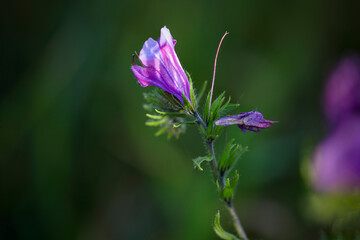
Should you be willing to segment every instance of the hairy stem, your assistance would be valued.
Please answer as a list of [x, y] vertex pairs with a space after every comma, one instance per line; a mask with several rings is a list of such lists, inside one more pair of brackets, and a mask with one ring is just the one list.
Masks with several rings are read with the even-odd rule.
[[232, 217], [234, 226], [237, 232], [238, 236], [242, 237], [244, 240], [248, 240], [247, 236], [243, 228], [235, 210], [233, 205], [231, 199], [226, 205], [227, 209]]
[[222, 189], [224, 186], [223, 181], [220, 180], [220, 175], [218, 169], [217, 163], [214, 151], [214, 144], [212, 140], [207, 140], [207, 144], [209, 153], [213, 156], [212, 157], [211, 165], [214, 176], [215, 183], [217, 181], [218, 181]]
[[[221, 188], [223, 190], [225, 186], [224, 175], [219, 171], [214, 150], [214, 143], [213, 139], [206, 139], [207, 143], [208, 150], [212, 157], [211, 165], [215, 182], [218, 181]], [[239, 237], [240, 237], [245, 240], [249, 240], [248, 239], [239, 219], [239, 218], [232, 204], [232, 200], [231, 199], [227, 201], [224, 201], [229, 212], [232, 218], [234, 226]], [[200, 125], [207, 131], [207, 126], [201, 117], [196, 111], [193, 116], [197, 119], [197, 123]]]

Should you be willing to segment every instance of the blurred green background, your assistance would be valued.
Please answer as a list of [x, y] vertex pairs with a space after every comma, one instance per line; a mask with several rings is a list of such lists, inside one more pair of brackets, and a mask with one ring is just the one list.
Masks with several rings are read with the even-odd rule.
[[219, 208], [222, 212], [222, 221], [225, 228], [231, 230], [230, 219], [218, 198], [209, 169], [203, 172], [194, 171], [191, 159], [206, 153], [199, 132], [195, 127], [189, 127], [179, 140], [153, 136], [156, 129], [145, 126], [146, 116], [142, 106], [144, 89], [140, 87], [130, 70], [132, 53], [140, 50], [147, 37], [158, 39], [162, 27], [166, 24], [177, 41], [176, 50], [183, 66], [191, 74], [196, 88], [200, 88], [204, 80], [211, 80], [214, 58], [219, 40], [226, 30], [231, 34], [225, 39], [219, 56], [215, 89], [216, 95], [224, 90], [236, 102], [241, 104], [239, 111], [259, 110], [268, 119], [280, 122], [257, 134], [251, 132], [244, 135], [237, 127], [229, 127], [216, 144], [220, 151], [224, 140], [234, 137], [241, 143], [249, 146], [249, 150], [238, 163], [240, 182], [234, 203], [246, 230], [251, 237], [257, 239], [319, 239], [322, 231], [332, 231], [332, 223], [314, 220], [308, 210], [307, 196], [311, 190], [303, 179], [300, 169], [302, 160], [310, 155], [313, 147], [323, 138], [327, 129], [322, 113], [321, 99], [324, 83], [331, 69], [342, 56], [349, 52], [360, 52], [359, 1], [222, 1], [116, 1], [112, 0], [38, 1], [15, 0], [2, 2], [0, 22], [1, 29], [0, 162], [0, 239], [217, 239], [212, 229], [213, 217]]

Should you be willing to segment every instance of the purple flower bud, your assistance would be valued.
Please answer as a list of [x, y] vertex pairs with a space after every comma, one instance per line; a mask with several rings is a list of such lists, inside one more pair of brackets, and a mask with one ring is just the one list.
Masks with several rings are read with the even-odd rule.
[[154, 39], [150, 38], [145, 42], [139, 56], [139, 59], [143, 66], [134, 65], [130, 68], [142, 87], [155, 86], [160, 88], [167, 92], [173, 94], [183, 105], [183, 93], [191, 104], [190, 89], [189, 81], [185, 73], [175, 52], [174, 45], [175, 47], [176, 41], [172, 37], [169, 30], [164, 26], [161, 30], [160, 40], [156, 41]]
[[318, 146], [314, 154], [312, 171], [313, 179], [313, 184], [317, 190], [328, 192], [335, 192], [360, 189], [360, 116], [353, 115], [344, 120], [337, 127], [333, 133]]
[[237, 124], [239, 128], [243, 130], [244, 133], [247, 130], [255, 132], [259, 132], [261, 130], [259, 129], [264, 129], [269, 127], [275, 122], [264, 119], [263, 115], [260, 112], [256, 111], [249, 111], [251, 112], [246, 112], [221, 118], [215, 122], [215, 125], [226, 126], [233, 125]]
[[329, 120], [334, 124], [336, 124], [342, 120], [342, 118], [346, 118], [346, 116], [355, 112], [360, 112], [360, 59], [357, 55], [353, 55], [342, 60], [334, 70], [331, 74], [329, 78], [325, 89], [324, 98], [324, 107], [325, 113]]

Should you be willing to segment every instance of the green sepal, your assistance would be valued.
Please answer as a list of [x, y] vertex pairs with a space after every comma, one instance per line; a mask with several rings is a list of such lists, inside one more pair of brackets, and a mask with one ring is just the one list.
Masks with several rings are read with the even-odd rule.
[[196, 120], [188, 121], [181, 122], [175, 123], [174, 122], [173, 127], [176, 128], [184, 124], [192, 124], [196, 123], [197, 120], [195, 119]]
[[[166, 94], [163, 90], [159, 89], [156, 89], [151, 92], [144, 93], [144, 97], [147, 103], [154, 109], [154, 108], [164, 110], [162, 111], [175, 112], [179, 111], [182, 109], [182, 105], [177, 103], [177, 102], [172, 99], [171, 94]], [[146, 108], [150, 108], [147, 105]]]
[[192, 79], [189, 73], [186, 70], [186, 73], [188, 77], [190, 85], [190, 93], [191, 103], [194, 111], [195, 110], [197, 109], [196, 103], [196, 100], [194, 91]]
[[218, 237], [219, 237], [224, 240], [241, 240], [234, 235], [230, 233], [225, 231], [222, 227], [220, 223], [220, 212], [219, 210], [215, 216], [214, 223], [214, 227], [213, 225], [214, 230]]
[[202, 156], [204, 157], [199, 157], [195, 159], [193, 159], [194, 167], [195, 168], [196, 168], [201, 171], [203, 171], [203, 168], [201, 167], [201, 163], [205, 161], [209, 162], [212, 161], [213, 157], [211, 156]]
[[183, 93], [183, 97], [184, 109], [188, 114], [192, 115], [195, 111], [194, 107], [192, 105], [188, 100], [185, 95], [185, 93]]
[[165, 90], [159, 89], [157, 89], [154, 91], [153, 92], [156, 96], [158, 102], [159, 103], [154, 105], [154, 108], [164, 110], [162, 111], [171, 112], [178, 112], [182, 110], [183, 110], [183, 106], [179, 99], [177, 99], [174, 95], [164, 91]]

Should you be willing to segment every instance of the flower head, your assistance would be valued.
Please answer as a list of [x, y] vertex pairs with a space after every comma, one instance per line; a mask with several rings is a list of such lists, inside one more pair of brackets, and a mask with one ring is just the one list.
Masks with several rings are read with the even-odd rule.
[[256, 111], [249, 111], [251, 112], [246, 112], [221, 118], [215, 122], [215, 125], [226, 126], [233, 125], [237, 124], [240, 129], [242, 129], [244, 133], [247, 130], [255, 132], [259, 132], [261, 130], [259, 129], [264, 129], [269, 127], [274, 123], [276, 123], [274, 121], [266, 120], [260, 112]]
[[316, 189], [325, 192], [334, 192], [360, 189], [360, 123], [360, 116], [353, 115], [343, 120], [333, 133], [324, 140], [317, 148], [314, 154], [312, 169], [313, 183]]
[[173, 95], [183, 104], [183, 94], [191, 104], [190, 87], [190, 83], [182, 67], [174, 49], [176, 42], [172, 37], [169, 30], [164, 26], [161, 30], [160, 40], [156, 41], [154, 39], [150, 38], [145, 42], [139, 56], [139, 59], [143, 66], [135, 65], [135, 64], [130, 68], [142, 87], [152, 86], [156, 86]]

